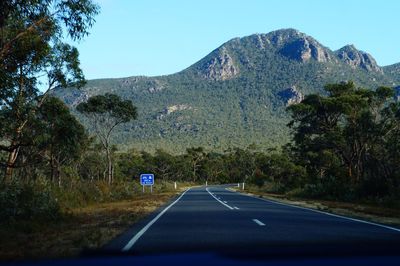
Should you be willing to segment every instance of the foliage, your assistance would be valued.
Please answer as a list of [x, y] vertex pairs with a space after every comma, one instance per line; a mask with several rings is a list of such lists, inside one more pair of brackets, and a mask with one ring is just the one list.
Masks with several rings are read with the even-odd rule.
[[106, 93], [108, 94], [90, 97], [87, 102], [80, 103], [77, 107], [77, 111], [88, 117], [93, 126], [92, 129], [98, 138], [105, 152], [108, 165], [107, 171], [108, 177], [108, 182], [111, 183], [113, 179], [113, 171], [112, 150], [111, 135], [114, 129], [119, 125], [123, 123], [126, 123], [137, 118], [137, 114], [136, 107], [133, 106], [131, 101], [127, 100], [122, 100], [118, 95]]
[[0, 190], [0, 219], [2, 223], [11, 221], [16, 219], [25, 220], [29, 220], [33, 219], [40, 220], [54, 220], [59, 218], [61, 214], [60, 211], [60, 207], [58, 203], [51, 193], [51, 191], [46, 184], [26, 184], [16, 181], [15, 181], [7, 185], [1, 185]]
[[317, 195], [325, 194], [337, 197], [381, 197], [388, 195], [396, 195], [399, 188], [399, 175], [398, 166], [399, 150], [394, 151], [393, 147], [398, 147], [400, 103], [393, 101], [393, 89], [385, 87], [379, 87], [374, 91], [356, 87], [353, 82], [326, 85], [327, 97], [315, 94], [308, 95], [301, 103], [288, 107], [292, 120], [289, 124], [293, 131], [293, 144], [292, 148], [293, 160], [307, 170], [308, 181], [315, 189]]
[[45, 176], [49, 176], [50, 181], [57, 182], [60, 187], [62, 184], [62, 168], [76, 163], [80, 160], [83, 153], [90, 141], [87, 136], [83, 127], [69, 111], [66, 105], [58, 99], [53, 97], [48, 97], [29, 122], [25, 127], [30, 134], [20, 138], [26, 145], [20, 147], [18, 151], [18, 158], [15, 163], [17, 169], [14, 174], [14, 179], [29, 181], [29, 179], [36, 179]]
[[12, 177], [13, 169], [17, 167], [17, 161], [21, 147], [33, 145], [29, 138], [30, 132], [27, 126], [36, 118], [36, 113], [44, 103], [49, 91], [57, 87], [64, 88], [68, 86], [82, 87], [84, 83], [84, 77], [79, 65], [78, 53], [77, 49], [62, 41], [68, 35], [75, 40], [80, 40], [87, 34], [94, 21], [94, 17], [98, 12], [98, 6], [88, 0], [79, 1], [71, 0], [5, 0], [1, 2], [0, 15], [0, 113], [1, 121], [0, 139], [2, 143], [0, 150], [8, 154], [6, 162], [1, 165], [5, 168], [5, 177], [8, 182]]

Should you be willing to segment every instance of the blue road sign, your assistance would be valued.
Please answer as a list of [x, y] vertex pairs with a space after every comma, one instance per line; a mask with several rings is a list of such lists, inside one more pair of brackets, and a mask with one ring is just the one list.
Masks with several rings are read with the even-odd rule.
[[143, 185], [152, 185], [150, 186], [154, 185], [154, 174], [141, 174], [140, 177], [140, 184]]

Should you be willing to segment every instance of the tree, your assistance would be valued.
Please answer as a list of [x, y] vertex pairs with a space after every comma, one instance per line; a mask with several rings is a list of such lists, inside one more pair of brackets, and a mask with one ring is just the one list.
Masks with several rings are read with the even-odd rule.
[[29, 140], [29, 133], [26, 126], [34, 119], [35, 114], [44, 103], [50, 91], [57, 86], [62, 87], [74, 86], [81, 87], [84, 83], [84, 76], [79, 66], [78, 53], [77, 49], [61, 41], [68, 35], [74, 40], [79, 40], [88, 34], [88, 29], [94, 24], [94, 17], [99, 11], [99, 7], [90, 0], [3, 0], [0, 4], [0, 114], [2, 118], [0, 126], [1, 151], [8, 153], [7, 160], [3, 165], [5, 169], [5, 181], [10, 179], [16, 164], [20, 148], [31, 144]]
[[[318, 177], [319, 182], [332, 182], [337, 185], [346, 184], [353, 189], [360, 188], [368, 181], [381, 179], [383, 173], [388, 179], [390, 175], [381, 170], [377, 171], [375, 169], [384, 169], [388, 170], [386, 161], [382, 159], [387, 152], [386, 140], [392, 139], [394, 144], [396, 138], [393, 134], [399, 126], [396, 116], [398, 104], [392, 103], [394, 93], [392, 88], [380, 87], [374, 91], [356, 87], [353, 82], [326, 85], [327, 96], [315, 95], [308, 95], [301, 103], [288, 107], [292, 120], [288, 125], [293, 129], [294, 151], [298, 162], [305, 167], [310, 176]], [[374, 193], [378, 193], [383, 190], [375, 186]], [[385, 182], [374, 182], [381, 184]]]
[[200, 169], [201, 176], [203, 176], [203, 179], [207, 180], [209, 182], [216, 182], [221, 174], [226, 170], [223, 158], [223, 155], [218, 153], [212, 152], [208, 152], [202, 162], [202, 166]]
[[193, 182], [196, 182], [197, 180], [197, 172], [200, 166], [201, 166], [200, 163], [204, 158], [205, 156], [205, 152], [203, 147], [196, 147], [198, 148], [191, 147], [193, 148], [188, 148], [186, 151], [187, 155], [186, 155], [188, 159], [189, 159], [191, 163], [192, 173]]
[[41, 137], [38, 146], [40, 148], [45, 150], [44, 157], [48, 160], [51, 171], [51, 177], [52, 181], [58, 180], [59, 187], [61, 183], [60, 167], [64, 164], [71, 163], [79, 159], [88, 143], [88, 138], [83, 127], [70, 112], [67, 106], [62, 101], [57, 98], [49, 97], [44, 103], [40, 109], [39, 119], [41, 119], [42, 127]]
[[127, 100], [123, 100], [118, 96], [114, 94], [107, 94], [103, 95], [99, 95], [89, 98], [87, 102], [80, 103], [76, 109], [81, 113], [88, 117], [90, 122], [92, 123], [92, 129], [98, 138], [106, 154], [107, 164], [107, 171], [108, 181], [111, 185], [113, 178], [113, 170], [112, 147], [111, 138], [113, 130], [119, 125], [123, 123], [126, 123], [137, 118], [137, 114], [136, 107], [133, 106], [131, 101]]

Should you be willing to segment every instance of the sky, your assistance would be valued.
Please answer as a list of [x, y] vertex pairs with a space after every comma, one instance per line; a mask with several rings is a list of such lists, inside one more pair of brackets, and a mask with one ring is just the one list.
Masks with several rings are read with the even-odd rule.
[[172, 74], [188, 67], [224, 43], [233, 38], [246, 36], [256, 33], [264, 33], [283, 28], [295, 28], [315, 38], [322, 44], [333, 50], [337, 50], [347, 44], [354, 44], [358, 49], [371, 53], [381, 67], [400, 62], [400, 22], [399, 17], [400, 1], [396, 0], [197, 0], [93, 0], [100, 5], [101, 12], [98, 16], [89, 36], [75, 45], [80, 52], [81, 66], [87, 79], [124, 77], [140, 75], [151, 76]]

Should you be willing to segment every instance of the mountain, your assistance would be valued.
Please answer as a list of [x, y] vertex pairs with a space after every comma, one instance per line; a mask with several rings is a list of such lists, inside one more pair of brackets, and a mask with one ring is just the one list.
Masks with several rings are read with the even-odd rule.
[[383, 70], [385, 74], [392, 78], [394, 82], [393, 85], [400, 84], [400, 63], [396, 63], [398, 64], [395, 64], [383, 67]]
[[56, 89], [53, 93], [66, 102], [84, 124], [86, 120], [73, 110], [76, 105], [94, 95], [110, 92], [131, 100], [138, 107], [139, 119], [120, 127], [114, 140], [123, 148], [134, 148], [152, 151], [159, 148], [172, 152], [179, 153], [192, 146], [202, 146], [221, 151], [229, 147], [246, 147], [253, 144], [261, 148], [274, 147], [287, 141], [289, 134], [286, 124], [290, 120], [285, 110], [288, 105], [299, 102], [308, 93], [323, 93], [323, 86], [328, 83], [352, 80], [359, 85], [374, 88], [381, 85], [396, 86], [400, 83], [400, 64], [380, 68], [372, 56], [356, 49], [353, 45], [348, 45], [336, 51], [332, 51], [310, 36], [293, 29], [283, 29], [264, 34], [256, 34], [241, 38], [235, 38], [225, 43], [191, 66], [175, 74], [153, 77], [139, 76], [115, 79], [106, 79], [90, 80], [83, 89]]

